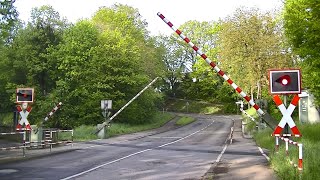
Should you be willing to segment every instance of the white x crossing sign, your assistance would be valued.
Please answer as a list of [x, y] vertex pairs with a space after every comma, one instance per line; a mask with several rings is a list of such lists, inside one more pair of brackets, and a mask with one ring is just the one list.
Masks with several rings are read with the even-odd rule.
[[23, 126], [24, 123], [25, 125], [25, 129], [27, 130], [31, 130], [31, 127], [27, 119], [28, 116], [32, 108], [30, 106], [29, 107], [27, 103], [23, 103], [22, 106], [21, 108], [21, 106], [17, 106], [17, 111], [18, 109], [21, 118], [17, 126], [16, 125], [16, 130], [23, 130], [22, 126]]
[[299, 137], [301, 136], [300, 132], [296, 126], [291, 116], [293, 112], [299, 101], [300, 97], [296, 94], [292, 100], [287, 110], [287, 108], [286, 108], [282, 102], [282, 101], [278, 95], [276, 95], [273, 97], [274, 101], [283, 115], [283, 116], [277, 127], [275, 129], [273, 133], [274, 136], [280, 136], [280, 134], [282, 131], [285, 125], [288, 124], [291, 129], [291, 130], [294, 135], [294, 136]]

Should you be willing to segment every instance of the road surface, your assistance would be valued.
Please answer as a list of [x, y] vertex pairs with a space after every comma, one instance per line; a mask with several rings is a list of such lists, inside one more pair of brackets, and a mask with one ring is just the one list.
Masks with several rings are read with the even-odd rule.
[[[112, 180], [117, 179], [170, 179], [174, 180], [181, 179], [201, 179], [212, 166], [214, 162], [221, 160], [222, 154], [226, 149], [226, 141], [230, 134], [230, 129], [233, 125], [233, 120], [239, 118], [239, 116], [222, 116], [194, 115], [198, 121], [183, 127], [161, 133], [145, 133], [145, 136], [126, 135], [108, 139], [86, 142], [73, 151], [21, 162], [0, 165], [0, 179], [46, 179], [50, 180], [63, 179], [108, 179]], [[255, 152], [252, 156], [259, 156]]]

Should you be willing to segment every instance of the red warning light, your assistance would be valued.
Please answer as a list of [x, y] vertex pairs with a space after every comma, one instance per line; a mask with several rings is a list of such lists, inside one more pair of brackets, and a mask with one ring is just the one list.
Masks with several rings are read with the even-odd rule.
[[280, 77], [275, 81], [279, 83], [280, 83], [284, 86], [289, 85], [291, 81], [291, 79], [289, 75], [284, 75]]

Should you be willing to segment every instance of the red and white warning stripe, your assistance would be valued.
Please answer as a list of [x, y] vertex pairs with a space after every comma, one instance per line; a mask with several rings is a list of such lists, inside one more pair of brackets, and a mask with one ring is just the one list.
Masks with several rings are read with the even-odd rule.
[[0, 151], [5, 151], [9, 150], [20, 149], [28, 147], [29, 146], [17, 146], [15, 147], [10, 147], [0, 148]]
[[51, 111], [44, 119], [44, 121], [46, 121], [59, 109], [62, 104], [62, 102], [59, 102], [58, 105], [55, 106]]
[[20, 134], [24, 134], [26, 132], [11, 132], [9, 133], [0, 133], [0, 135], [13, 135]]
[[[294, 164], [291, 160], [290, 163], [292, 164], [296, 167], [298, 167], [298, 170], [301, 170], [299, 171], [303, 170], [303, 161], [302, 157], [303, 151], [302, 145], [303, 146], [302, 144], [291, 140], [285, 137], [280, 137], [278, 138], [282, 140], [285, 141], [286, 145], [286, 154], [288, 157], [288, 145], [290, 144], [294, 145], [298, 147], [298, 165]], [[277, 138], [279, 137], [275, 137]]]
[[196, 46], [191, 42], [189, 38], [182, 34], [182, 31], [181, 31], [174, 26], [164, 15], [159, 12], [157, 15], [174, 31], [188, 44], [211, 66], [216, 72], [236, 90], [239, 94], [255, 108], [260, 115], [264, 115], [264, 113], [260, 107], [244, 92], [243, 92], [241, 88], [236, 85], [218, 66], [213, 62]]
[[[280, 136], [281, 133], [286, 124], [288, 123], [289, 127], [290, 127], [292, 132], [295, 135], [293, 136], [299, 137], [301, 136], [300, 132], [296, 126], [291, 116], [295, 108], [298, 104], [300, 97], [296, 94], [292, 100], [287, 110], [286, 108], [282, 102], [282, 101], [278, 95], [276, 95], [273, 97], [274, 101], [283, 115], [283, 116], [277, 127], [275, 129], [273, 133], [274, 136]], [[286, 136], [288, 136], [287, 133]]]

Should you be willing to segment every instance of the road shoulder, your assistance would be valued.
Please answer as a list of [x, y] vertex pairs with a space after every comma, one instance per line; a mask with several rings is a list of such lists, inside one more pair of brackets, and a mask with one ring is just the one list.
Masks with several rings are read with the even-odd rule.
[[228, 141], [228, 145], [226, 150], [222, 156], [221, 160], [218, 162], [214, 162], [208, 172], [203, 176], [202, 180], [209, 179], [215, 179], [232, 180], [236, 179], [257, 180], [273, 180], [277, 179], [275, 174], [273, 170], [269, 167], [269, 163], [267, 159], [262, 155], [253, 139], [245, 138], [243, 137], [241, 129], [241, 119], [236, 119], [235, 121], [232, 142]]

